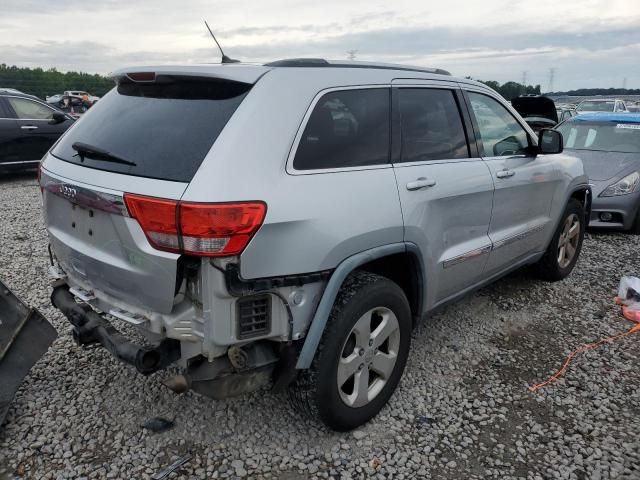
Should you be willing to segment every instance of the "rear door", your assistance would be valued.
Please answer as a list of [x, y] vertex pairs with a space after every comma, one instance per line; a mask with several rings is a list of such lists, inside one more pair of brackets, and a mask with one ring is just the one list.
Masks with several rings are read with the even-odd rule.
[[4, 97], [0, 97], [0, 163], [8, 164], [20, 161], [18, 145], [21, 137], [21, 133], [12, 112], [10, 112]]
[[456, 86], [447, 82], [394, 82], [394, 118], [393, 149], [394, 165], [405, 226], [404, 240], [416, 244], [422, 253], [427, 273], [427, 309], [480, 282], [491, 248], [491, 242], [488, 235], [492, 206], [493, 184], [489, 170], [477, 153], [474, 142], [468, 142], [473, 135], [469, 127], [463, 100]]
[[13, 96], [7, 96], [7, 102], [9, 107], [14, 113], [20, 134], [17, 151], [21, 161], [39, 161], [73, 121], [69, 119], [59, 123], [52, 123], [54, 109], [43, 103], [28, 98]]
[[509, 110], [503, 101], [485, 91], [468, 90], [466, 96], [477, 133], [478, 147], [483, 158], [490, 170], [495, 186], [492, 217], [489, 233], [493, 246], [486, 270], [488, 276], [505, 270], [532, 253], [543, 251], [549, 230], [554, 228], [551, 222], [550, 213], [556, 186], [561, 180], [561, 173], [554, 163], [553, 156], [535, 155], [528, 131]]

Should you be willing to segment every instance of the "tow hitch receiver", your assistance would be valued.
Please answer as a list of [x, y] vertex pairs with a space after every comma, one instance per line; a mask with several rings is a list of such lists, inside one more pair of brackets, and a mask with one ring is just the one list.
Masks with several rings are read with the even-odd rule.
[[0, 282], [0, 425], [4, 420], [10, 403], [23, 380], [30, 369], [47, 350], [57, 335], [55, 328], [36, 310], [27, 306], [14, 295], [4, 283]]
[[147, 375], [165, 368], [180, 358], [180, 350], [179, 341], [172, 339], [165, 339], [155, 347], [140, 346], [130, 341], [125, 337], [105, 319], [92, 310], [88, 305], [84, 306], [77, 303], [65, 284], [54, 288], [51, 298], [52, 304], [62, 312], [74, 327], [72, 336], [78, 345], [84, 345], [99, 343], [117, 358], [136, 367], [140, 373]]

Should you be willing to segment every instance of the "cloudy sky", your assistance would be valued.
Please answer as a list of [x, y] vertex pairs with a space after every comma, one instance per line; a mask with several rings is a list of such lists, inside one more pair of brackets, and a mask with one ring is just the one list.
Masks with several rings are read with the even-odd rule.
[[553, 90], [563, 90], [582, 87], [640, 87], [640, 0], [398, 0], [392, 1], [294, 0], [0, 0], [0, 63], [105, 73], [122, 66], [153, 63], [218, 62], [219, 56], [201, 21], [207, 19], [229, 56], [247, 61], [261, 61], [300, 56], [346, 59], [348, 50], [356, 50], [356, 59], [404, 63], [444, 68], [456, 75], [503, 82], [509, 80], [521, 81], [525, 74], [528, 83], [548, 89], [551, 69], [555, 70]]

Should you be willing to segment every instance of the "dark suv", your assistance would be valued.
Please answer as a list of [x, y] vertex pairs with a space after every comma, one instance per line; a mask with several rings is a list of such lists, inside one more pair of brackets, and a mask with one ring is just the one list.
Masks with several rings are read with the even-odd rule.
[[0, 172], [23, 170], [36, 168], [40, 160], [49, 149], [74, 121], [71, 117], [47, 104], [36, 97], [18, 92], [16, 90], [0, 88]]

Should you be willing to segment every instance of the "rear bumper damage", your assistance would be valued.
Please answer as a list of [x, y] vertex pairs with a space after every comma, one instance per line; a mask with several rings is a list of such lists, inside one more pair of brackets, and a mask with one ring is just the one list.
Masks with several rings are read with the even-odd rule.
[[55, 287], [51, 296], [52, 304], [64, 314], [73, 326], [73, 337], [78, 345], [100, 344], [119, 360], [132, 365], [141, 373], [147, 375], [163, 369], [180, 358], [180, 342], [173, 339], [164, 339], [156, 347], [141, 346], [132, 342], [125, 337], [105, 319], [95, 312], [88, 306], [82, 306], [78, 304], [66, 285], [60, 285]]

